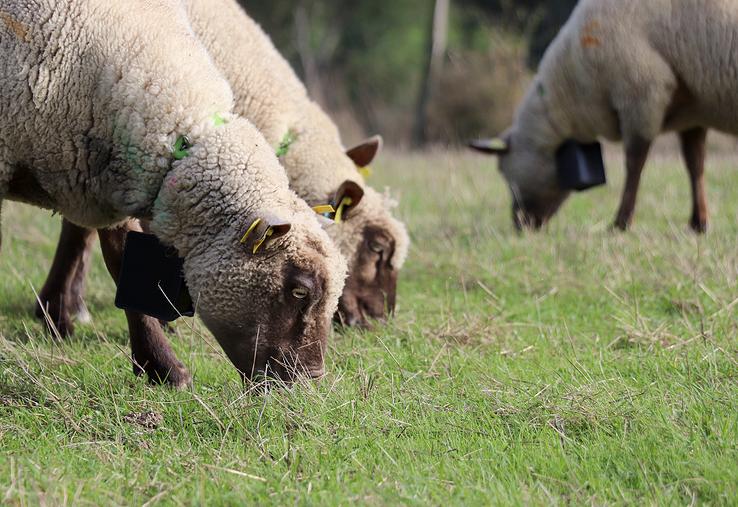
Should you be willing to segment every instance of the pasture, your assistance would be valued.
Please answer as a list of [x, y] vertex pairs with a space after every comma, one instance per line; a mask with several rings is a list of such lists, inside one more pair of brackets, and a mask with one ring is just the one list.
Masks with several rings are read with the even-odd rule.
[[490, 159], [443, 150], [415, 155], [392, 153], [381, 156], [371, 181], [375, 188], [392, 187], [413, 240], [409, 259], [400, 277], [397, 317], [371, 331], [349, 330], [333, 333], [323, 381], [267, 392], [244, 387], [212, 338], [197, 321], [179, 320], [170, 341], [194, 376], [194, 389], [182, 392], [151, 386], [131, 375], [125, 318], [113, 305], [114, 290], [97, 249], [86, 299], [94, 321], [63, 342], [54, 341], [33, 318], [33, 288], [39, 290], [52, 258], [61, 219], [46, 212], [8, 202], [3, 210], [3, 245], [0, 257], [0, 501], [10, 505], [349, 504], [386, 505], [401, 504], [734, 504], [738, 491], [738, 157], [710, 154], [707, 183], [712, 215], [711, 231], [698, 238], [686, 226], [691, 207], [686, 172], [676, 154], [668, 150], [652, 158], [646, 168], [634, 229], [625, 235], [608, 230], [619, 199], [623, 171], [617, 150], [609, 150], [609, 186], [572, 197], [544, 232], [517, 235], [511, 226], [508, 191]]

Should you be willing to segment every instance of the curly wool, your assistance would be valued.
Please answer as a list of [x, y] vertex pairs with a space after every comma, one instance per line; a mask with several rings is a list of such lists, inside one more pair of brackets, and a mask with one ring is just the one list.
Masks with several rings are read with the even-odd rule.
[[[245, 331], [248, 326], [262, 329], [272, 324], [264, 321], [284, 285], [284, 267], [296, 266], [310, 273], [319, 273], [326, 284], [321, 306], [295, 340], [316, 340], [315, 329], [327, 330], [342, 289], [346, 271], [345, 263], [307, 205], [291, 189], [270, 145], [249, 121], [232, 114], [233, 97], [228, 85], [193, 32], [180, 1], [28, 0], [0, 6], [0, 93], [0, 205], [4, 196], [59, 211], [75, 224], [93, 228], [109, 227], [130, 217], [151, 219], [153, 232], [185, 257], [185, 276], [210, 324]], [[267, 244], [259, 255], [253, 255], [237, 241], [255, 218], [273, 218], [293, 224], [289, 235]], [[182, 134], [190, 138], [189, 156], [173, 162], [172, 147]]]
[[[511, 155], [522, 151], [537, 152], [549, 155], [568, 138], [588, 143], [602, 137], [614, 141], [640, 138], [652, 140], [665, 131], [682, 131], [697, 127], [708, 127], [738, 135], [737, 69], [732, 41], [738, 39], [738, 3], [731, 0], [617, 0], [582, 0], [545, 54], [536, 77], [517, 113], [511, 130]], [[553, 164], [529, 164], [521, 155], [515, 162], [511, 161], [506, 168], [508, 178], [524, 187], [551, 184]], [[671, 111], [675, 95], [681, 89], [692, 105]]]
[[[138, 16], [130, 16], [131, 4], [102, 1], [25, 1], [2, 6], [0, 50], [4, 63], [0, 68], [0, 159], [8, 178], [21, 175], [34, 181], [37, 188], [23, 190], [17, 197], [43, 207], [55, 209], [77, 224], [93, 227], [105, 226], [148, 211], [169, 168], [171, 148], [177, 136], [185, 133], [195, 139], [212, 126], [211, 115], [232, 110], [233, 99], [228, 83], [220, 75], [193, 34], [177, 2], [137, 2]], [[171, 47], [176, 47], [179, 55], [187, 55], [191, 64], [182, 67], [178, 58], [171, 58]], [[171, 23], [161, 24], [161, 18], [173, 18]]]
[[312, 206], [332, 201], [337, 188], [346, 180], [354, 181], [364, 189], [365, 193], [361, 203], [351, 211], [351, 219], [328, 228], [328, 233], [351, 265], [366, 225], [371, 224], [390, 233], [396, 242], [396, 253], [392, 263], [397, 269], [401, 268], [405, 260], [410, 242], [404, 225], [390, 215], [390, 207], [383, 197], [368, 187], [352, 161], [347, 157], [336, 126], [315, 102], [311, 101], [304, 86], [285, 59], [281, 56], [267, 35], [233, 0], [184, 0], [194, 29], [231, 85], [235, 95], [235, 111], [253, 122], [273, 147], [277, 147], [287, 133], [292, 133], [295, 139], [281, 160], [289, 178], [291, 187]]

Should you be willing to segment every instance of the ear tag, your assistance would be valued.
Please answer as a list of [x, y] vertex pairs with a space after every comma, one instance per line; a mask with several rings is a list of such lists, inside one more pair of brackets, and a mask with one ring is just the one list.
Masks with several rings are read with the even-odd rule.
[[363, 167], [357, 167], [358, 172], [360, 173], [365, 180], [370, 178], [372, 176], [373, 172], [371, 167], [370, 166], [367, 166]]
[[488, 145], [488, 149], [494, 150], [503, 151], [508, 149], [508, 145], [506, 141], [500, 138], [494, 138], [489, 140]]
[[350, 197], [344, 197], [341, 201], [336, 210], [334, 220], [336, 223], [340, 223], [342, 221], [344, 208], [351, 205], [353, 201]]
[[254, 245], [252, 253], [256, 254], [259, 249], [262, 245], [273, 233], [273, 228], [269, 227], [264, 233], [259, 240], [256, 241]]
[[331, 214], [335, 213], [335, 210], [332, 205], [328, 204], [322, 204], [324, 205], [319, 205], [312, 207], [313, 211], [319, 215], [323, 216], [330, 217]]
[[244, 244], [247, 240], [251, 233], [254, 231], [261, 221], [260, 217], [253, 222], [242, 237], [240, 241], [241, 244]]
[[559, 180], [562, 187], [569, 190], [582, 191], [598, 186], [606, 184], [606, 176], [601, 144], [599, 143], [583, 144], [569, 139], [558, 150], [556, 154], [556, 161]]
[[144, 314], [163, 321], [171, 322], [182, 316], [194, 316], [194, 307], [183, 274], [183, 259], [177, 256], [173, 249], [164, 245], [153, 235], [130, 231], [127, 235], [117, 287], [115, 303], [116, 307]]

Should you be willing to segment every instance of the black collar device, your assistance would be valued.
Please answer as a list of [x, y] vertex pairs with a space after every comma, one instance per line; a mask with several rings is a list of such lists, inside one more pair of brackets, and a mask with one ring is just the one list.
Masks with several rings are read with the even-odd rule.
[[559, 181], [562, 187], [569, 190], [582, 191], [598, 186], [606, 184], [606, 176], [601, 144], [599, 142], [586, 144], [576, 142], [572, 140], [568, 140], [557, 150], [556, 159]]
[[129, 230], [127, 235], [119, 277], [115, 302], [116, 307], [144, 314], [166, 322], [171, 322], [182, 316], [194, 316], [194, 307], [183, 274], [183, 259], [177, 256], [173, 248], [164, 245], [153, 235]]

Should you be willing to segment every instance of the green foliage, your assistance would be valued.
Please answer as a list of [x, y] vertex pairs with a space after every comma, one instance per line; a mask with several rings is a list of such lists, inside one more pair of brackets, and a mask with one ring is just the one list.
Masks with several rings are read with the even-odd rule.
[[[364, 131], [378, 131], [394, 142], [406, 140], [411, 129], [427, 56], [429, 28], [434, 3], [426, 0], [389, 1], [385, 0], [353, 2], [350, 7], [338, 0], [288, 0], [277, 2], [249, 2], [241, 0], [248, 12], [261, 23], [301, 76], [307, 75], [306, 61], [314, 61], [321, 84], [308, 83], [311, 93], [334, 113], [340, 124], [346, 116], [353, 117]], [[429, 116], [433, 123], [425, 127], [434, 142], [458, 142], [473, 132], [498, 132], [511, 121], [513, 107], [529, 78], [524, 68], [525, 62], [536, 65], [546, 47], [575, 4], [575, 0], [560, 2], [496, 0], [452, 0], [450, 22], [448, 27], [449, 51], [445, 72], [440, 77], [440, 91], [431, 97]], [[297, 37], [296, 16], [301, 8], [309, 22], [309, 39], [306, 47], [301, 47]], [[478, 111], [498, 104], [485, 126]], [[516, 62], [510, 59], [511, 47], [515, 48]], [[342, 125], [344, 132], [350, 131], [349, 125]], [[471, 93], [463, 93], [471, 83]]]
[[338, 505], [510, 505], [596, 504], [642, 505], [733, 504], [738, 494], [736, 342], [738, 267], [738, 192], [735, 157], [716, 159], [706, 177], [715, 213], [710, 234], [699, 239], [688, 231], [689, 187], [681, 162], [674, 156], [660, 157], [645, 173], [635, 229], [627, 235], [608, 231], [622, 182], [620, 157], [608, 159], [613, 185], [573, 197], [544, 232], [518, 235], [512, 230], [508, 192], [491, 159], [440, 151], [414, 156], [386, 154], [375, 166], [374, 185], [393, 187], [402, 197], [399, 214], [406, 220], [414, 242], [400, 281], [397, 316], [388, 324], [369, 331], [337, 332], [327, 353], [327, 377], [321, 381], [263, 395], [246, 391], [211, 336], [197, 323], [181, 320], [170, 340], [194, 375], [194, 389], [182, 393], [151, 386], [131, 375], [125, 318], [113, 305], [113, 285], [95, 252], [88, 298], [93, 324], [79, 326], [76, 337], [57, 343], [47, 337], [33, 316], [31, 286], [39, 288], [51, 259], [60, 221], [49, 213], [10, 203], [4, 210], [4, 241], [0, 272], [0, 493], [9, 505], [63, 504]]

